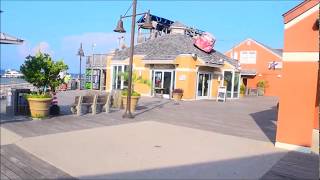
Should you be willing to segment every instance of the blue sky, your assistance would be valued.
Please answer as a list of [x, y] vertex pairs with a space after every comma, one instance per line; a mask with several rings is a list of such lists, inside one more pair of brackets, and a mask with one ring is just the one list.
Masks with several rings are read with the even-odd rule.
[[[1, 15], [1, 31], [25, 40], [24, 44], [19, 46], [11, 45], [1, 45], [1, 69], [13, 68], [18, 69], [24, 61], [24, 57], [40, 48], [44, 51], [52, 55], [55, 59], [63, 59], [69, 66], [69, 72], [77, 73], [79, 66], [79, 59], [76, 55], [80, 42], [83, 42], [84, 49], [86, 55], [90, 55], [92, 52], [91, 44], [96, 43], [94, 53], [105, 53], [117, 47], [119, 34], [112, 32], [120, 15], [125, 13], [132, 1], [32, 1], [28, 2], [22, 1], [6, 1], [1, 0], [1, 10], [4, 11]], [[196, 27], [202, 30], [212, 33], [217, 39], [215, 49], [221, 52], [225, 52], [234, 45], [249, 37], [275, 48], [282, 48], [283, 44], [283, 21], [282, 14], [301, 2], [297, 0], [285, 1], [203, 1], [160, 1], [138, 0], [137, 12], [143, 12], [150, 9], [151, 13], [174, 21], [177, 20], [187, 25]], [[129, 44], [130, 36], [130, 18], [124, 21], [127, 30], [126, 39], [127, 44]]]

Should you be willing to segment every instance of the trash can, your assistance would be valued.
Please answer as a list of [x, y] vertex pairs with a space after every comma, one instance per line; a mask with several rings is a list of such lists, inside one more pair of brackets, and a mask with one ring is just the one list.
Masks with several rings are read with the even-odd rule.
[[14, 115], [29, 115], [30, 113], [29, 105], [27, 99], [24, 97], [25, 95], [30, 93], [31, 92], [30, 89], [13, 89], [12, 91], [12, 95], [11, 100], [13, 104], [12, 105]]

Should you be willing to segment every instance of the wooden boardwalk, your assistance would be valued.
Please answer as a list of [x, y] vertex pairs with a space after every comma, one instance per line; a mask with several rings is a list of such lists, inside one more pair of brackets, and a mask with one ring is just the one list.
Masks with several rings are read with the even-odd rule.
[[11, 144], [2, 146], [1, 147], [1, 180], [10, 179], [16, 180], [17, 179], [31, 179], [29, 180], [38, 179], [76, 179], [59, 169], [43, 161], [31, 154], [23, 150], [15, 145]]
[[262, 179], [268, 180], [271, 179], [295, 179], [299, 180], [306, 179], [312, 179], [316, 180], [319, 179], [319, 155], [312, 154], [308, 154], [296, 152], [288, 152], [288, 153], [263, 176]]
[[[261, 97], [263, 98], [248, 98], [231, 102], [221, 103], [210, 101], [183, 102], [179, 105], [175, 105], [166, 100], [162, 100], [149, 98], [141, 101], [140, 106], [135, 119], [122, 119], [122, 111], [115, 110], [111, 113], [107, 114], [103, 113], [92, 116], [90, 114], [82, 116], [65, 115], [40, 121], [28, 121], [6, 122], [2, 123], [1, 126], [14, 132], [23, 137], [31, 137], [79, 130], [107, 126], [118, 125], [126, 123], [134, 123], [140, 121], [155, 121], [205, 130], [230, 135], [273, 143], [275, 139], [276, 125], [276, 109], [274, 108], [277, 100], [273, 98]], [[9, 145], [1, 146], [1, 179], [67, 179], [72, 177], [60, 170], [26, 152], [15, 145]], [[292, 152], [290, 152], [285, 156], [264, 175], [262, 179], [318, 179], [319, 175], [319, 156]], [[61, 102], [63, 108], [68, 109], [67, 104], [72, 104], [69, 102]]]

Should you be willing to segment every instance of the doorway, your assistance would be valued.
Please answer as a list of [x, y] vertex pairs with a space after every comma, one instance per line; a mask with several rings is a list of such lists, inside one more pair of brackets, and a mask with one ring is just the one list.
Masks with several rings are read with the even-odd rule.
[[197, 84], [197, 99], [209, 99], [211, 91], [211, 87], [210, 89], [211, 84], [211, 80], [212, 74], [210, 73], [200, 72], [198, 73]]
[[154, 70], [153, 73], [152, 81], [154, 91], [155, 92], [153, 93], [162, 94], [164, 98], [170, 98], [171, 92], [173, 88], [173, 76], [174, 74], [172, 70]]

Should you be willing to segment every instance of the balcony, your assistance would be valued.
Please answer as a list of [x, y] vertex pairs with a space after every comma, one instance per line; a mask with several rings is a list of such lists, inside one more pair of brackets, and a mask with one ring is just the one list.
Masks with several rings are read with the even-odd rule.
[[95, 69], [106, 69], [107, 65], [107, 54], [93, 54], [93, 56], [87, 56], [86, 63], [86, 68]]

